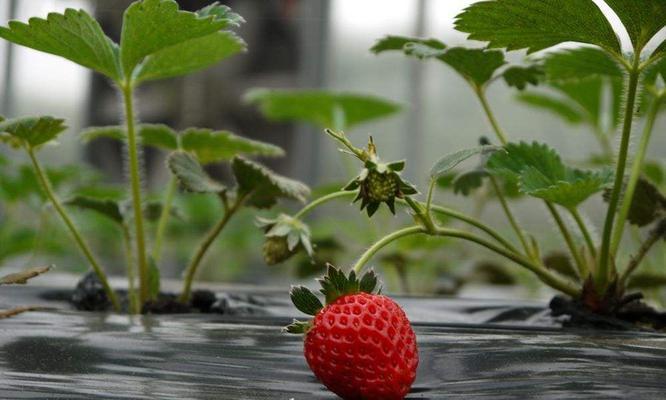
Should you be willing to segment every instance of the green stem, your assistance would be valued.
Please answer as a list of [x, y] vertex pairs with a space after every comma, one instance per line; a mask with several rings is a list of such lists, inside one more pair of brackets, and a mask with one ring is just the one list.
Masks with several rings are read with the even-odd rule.
[[578, 268], [581, 279], [585, 279], [589, 273], [587, 267], [578, 250], [571, 234], [565, 224], [561, 216], [553, 204], [547, 201], [545, 203], [556, 223], [563, 237]]
[[485, 94], [485, 89], [481, 87], [473, 87], [474, 91], [478, 98], [496, 135], [502, 145], [505, 145], [509, 142], [505, 134], [502, 130], [497, 121], [490, 107]]
[[412, 226], [395, 231], [379, 240], [366, 250], [354, 265], [353, 269], [358, 276], [366, 263], [381, 249], [392, 242], [406, 236], [422, 233], [427, 233], [426, 229], [419, 225]]
[[655, 244], [664, 237], [664, 233], [662, 231], [659, 226], [657, 228], [651, 231], [649, 236], [641, 245], [636, 255], [633, 256], [624, 272], [622, 274], [619, 282], [623, 287], [628, 278], [641, 263], [644, 258], [652, 247]]
[[124, 102], [127, 133], [127, 149], [129, 157], [129, 164], [132, 204], [134, 216], [136, 249], [140, 285], [139, 296], [141, 305], [150, 299], [150, 294], [148, 278], [148, 266], [146, 252], [145, 234], [143, 220], [143, 207], [141, 191], [139, 153], [139, 144], [135, 128], [135, 117], [134, 115], [132, 85], [128, 83], [122, 86], [122, 91]]
[[[491, 228], [474, 218], [454, 210], [439, 205], [431, 204], [431, 210], [445, 216], [459, 220], [477, 228], [484, 232], [496, 240], [506, 248], [512, 252], [519, 253], [519, 251], [509, 242], [498, 233]], [[354, 197], [358, 194], [353, 191], [339, 191], [319, 198], [310, 203], [293, 216], [300, 219], [317, 207], [332, 200], [344, 197]], [[403, 205], [407, 205], [406, 201], [402, 199], [397, 199], [398, 203]]]
[[430, 218], [431, 212], [431, 208], [433, 196], [434, 188], [437, 182], [437, 180], [431, 178], [428, 190], [426, 203], [425, 208], [426, 206], [426, 213], [428, 217], [429, 218]]
[[476, 219], [451, 209], [446, 208], [441, 206], [433, 205], [432, 210], [446, 216], [457, 219], [477, 228], [481, 230], [493, 238], [501, 244], [508, 250], [514, 253], [521, 253], [512, 244], [502, 237], [499, 233]]
[[120, 304], [115, 293], [109, 283], [106, 274], [100, 264], [96, 259], [88, 245], [81, 235], [73, 222], [61, 204], [53, 190], [50, 182], [40, 165], [32, 149], [26, 149], [31, 160], [36, 175], [46, 195], [69, 230], [80, 249], [90, 264], [101, 283], [107, 296], [111, 302], [115, 311], [120, 311]]
[[531, 251], [526, 238], [522, 229], [515, 218], [508, 204], [497, 183], [496, 179], [492, 176], [490, 176], [490, 181], [504, 211], [512, 227], [520, 241], [526, 254], [531, 257]]
[[435, 225], [432, 219], [428, 213], [427, 213], [426, 209], [422, 203], [414, 201], [411, 197], [407, 196], [404, 199], [406, 203], [410, 206], [415, 213], [415, 217], [420, 220], [425, 228], [430, 232], [435, 232]]
[[337, 191], [324, 196], [318, 198], [314, 200], [305, 206], [298, 212], [292, 217], [299, 219], [307, 214], [317, 207], [332, 200], [344, 197], [350, 197], [355, 196], [358, 194], [353, 191]]
[[155, 239], [155, 243], [153, 248], [152, 257], [155, 263], [157, 264], [161, 256], [161, 252], [163, 241], [170, 216], [171, 216], [171, 211], [172, 205], [177, 188], [177, 182], [176, 178], [172, 176], [169, 181], [168, 184], [162, 210], [158, 222]]
[[442, 236], [455, 237], [474, 242], [488, 249], [509, 259], [535, 273], [545, 284], [566, 294], [575, 298], [579, 296], [580, 290], [567, 281], [552, 273], [539, 264], [533, 262], [527, 258], [519, 254], [511, 252], [468, 232], [451, 229], [439, 228], [436, 235]]
[[596, 247], [589, 231], [587, 227], [580, 214], [576, 208], [569, 209], [571, 214], [579, 228], [589, 250], [592, 257], [596, 259], [597, 256]]
[[544, 283], [560, 291], [573, 297], [577, 297], [580, 291], [568, 282], [550, 272], [541, 266], [520, 255], [509, 251], [468, 232], [458, 230], [442, 228], [437, 228], [434, 233], [429, 233], [424, 227], [418, 226], [411, 226], [394, 232], [382, 238], [365, 251], [358, 261], [354, 264], [353, 269], [358, 276], [363, 268], [372, 258], [377, 252], [390, 243], [403, 237], [415, 234], [430, 234], [438, 236], [455, 237], [474, 242], [486, 248], [511, 260], [535, 273]]
[[615, 257], [622, 239], [626, 220], [630, 210], [638, 180], [641, 174], [645, 157], [659, 108], [664, 97], [658, 96], [653, 101], [648, 111], [642, 137], [632, 165], [630, 176], [625, 190], [617, 219], [617, 224], [613, 233], [610, 249], [611, 257]]
[[617, 161], [615, 179], [610, 201], [609, 202], [603, 230], [601, 246], [601, 254], [595, 280], [598, 292], [604, 293], [610, 278], [611, 272], [615, 275], [615, 268], [614, 263], [611, 263], [611, 255], [610, 248], [613, 231], [613, 225], [623, 183], [624, 174], [628, 152], [638, 83], [640, 73], [639, 68], [640, 58], [640, 54], [636, 52], [632, 66], [629, 70], [629, 79], [622, 134], [620, 148]]
[[125, 224], [122, 225], [123, 242], [126, 258], [128, 278], [128, 287], [129, 309], [130, 314], [139, 314], [141, 310], [140, 309], [139, 301], [136, 290], [135, 285], [136, 276], [135, 275], [133, 253], [131, 243], [131, 237], [129, 227]]
[[183, 289], [179, 298], [179, 301], [183, 303], [187, 303], [190, 297], [192, 284], [198, 268], [206, 253], [212, 244], [227, 224], [231, 218], [238, 210], [242, 205], [248, 194], [239, 196], [232, 206], [225, 209], [224, 217], [208, 232], [198, 247], [185, 272]]

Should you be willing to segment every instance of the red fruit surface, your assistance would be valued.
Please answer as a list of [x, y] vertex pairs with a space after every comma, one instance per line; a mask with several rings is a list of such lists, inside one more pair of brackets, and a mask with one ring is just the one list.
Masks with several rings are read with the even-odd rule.
[[318, 312], [314, 320], [312, 327], [306, 334], [304, 350], [306, 359], [312, 371], [325, 386], [345, 400], [386, 400], [403, 399], [408, 393], [415, 378], [418, 361], [418, 353], [414, 332], [403, 310], [391, 299], [385, 296], [365, 293], [344, 295]]

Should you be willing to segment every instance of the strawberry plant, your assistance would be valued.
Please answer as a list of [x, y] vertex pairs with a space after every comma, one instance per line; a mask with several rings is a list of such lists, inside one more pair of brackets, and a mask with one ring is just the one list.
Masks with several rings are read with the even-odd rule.
[[[187, 267], [180, 301], [186, 303], [190, 297], [192, 282], [207, 251], [231, 218], [244, 207], [269, 208], [281, 197], [303, 201], [310, 191], [305, 185], [279, 175], [242, 155], [281, 156], [282, 149], [269, 144], [247, 139], [227, 131], [193, 128], [177, 131], [160, 124], [143, 124], [138, 121], [135, 94], [136, 89], [146, 82], [185, 75], [208, 67], [245, 50], [247, 45], [232, 30], [245, 21], [228, 7], [213, 3], [195, 12], [181, 11], [174, 0], [141, 0], [131, 4], [124, 13], [120, 41], [116, 43], [105, 35], [97, 21], [83, 10], [68, 9], [63, 13], [50, 13], [46, 19], [32, 18], [26, 23], [11, 20], [6, 27], [0, 27], [0, 37], [13, 43], [62, 57], [105, 76], [117, 89], [122, 100], [124, 124], [120, 126], [96, 127], [87, 129], [82, 136], [86, 141], [100, 137], [110, 137], [124, 141], [127, 164], [129, 201], [80, 195], [62, 202], [37, 157], [37, 152], [55, 141], [65, 129], [64, 121], [53, 117], [26, 117], [3, 120], [0, 124], [0, 142], [26, 152], [42, 190], [94, 271], [114, 309], [120, 310], [119, 298], [109, 284], [102, 264], [70, 216], [67, 208], [76, 207], [94, 211], [113, 221], [119, 228], [126, 253], [129, 285], [130, 311], [139, 312], [143, 305], [156, 299], [159, 292], [159, 261], [164, 233], [170, 217], [175, 213], [172, 203], [178, 184], [188, 192], [205, 193], [217, 196], [223, 205], [224, 214], [203, 239]], [[163, 203], [146, 202], [142, 180], [144, 173], [141, 158], [142, 146], [153, 146], [170, 152], [168, 164], [173, 176], [166, 189]], [[201, 165], [227, 161], [237, 182], [232, 186], [218, 182], [209, 177]], [[157, 224], [152, 250], [146, 233], [146, 222], [155, 219]]]
[[[606, 0], [607, 5], [617, 15], [629, 34], [632, 51], [622, 51], [619, 36], [596, 4], [590, 0], [544, 1], [516, 0], [493, 0], [474, 3], [456, 17], [455, 28], [469, 34], [469, 38], [487, 43], [486, 48], [449, 47], [440, 40], [395, 36], [382, 37], [370, 50], [376, 54], [396, 52], [421, 60], [431, 60], [451, 68], [467, 82], [478, 100], [495, 135], [496, 145], [483, 138], [480, 146], [456, 151], [441, 158], [431, 169], [425, 197], [421, 201], [415, 187], [399, 178], [405, 162], [381, 162], [376, 142], [371, 138], [366, 148], [357, 148], [341, 129], [327, 129], [326, 133], [341, 145], [341, 149], [361, 161], [362, 173], [340, 191], [315, 200], [294, 216], [298, 220], [319, 205], [338, 198], [358, 199], [371, 217], [381, 203], [386, 203], [391, 211], [396, 207], [406, 208], [415, 223], [390, 233], [371, 245], [351, 268], [357, 276], [380, 250], [397, 240], [414, 235], [455, 238], [474, 243], [531, 272], [545, 284], [567, 296], [578, 310], [612, 318], [633, 318], [625, 312], [629, 307], [648, 310], [640, 301], [641, 295], [628, 293], [628, 283], [651, 249], [663, 244], [666, 234], [666, 197], [648, 177], [645, 159], [656, 118], [666, 98], [666, 42], [658, 34], [666, 24], [666, 2], [651, 0], [640, 6], [625, 0]], [[594, 168], [584, 169], [570, 165], [549, 145], [537, 142], [513, 142], [501, 126], [486, 95], [488, 87], [500, 81], [521, 92], [522, 101], [554, 112], [572, 122], [588, 124], [598, 137], [603, 153], [593, 161]], [[456, 191], [466, 195], [487, 184], [493, 190], [515, 238], [506, 237], [483, 221], [438, 203], [436, 189], [438, 180], [451, 174], [457, 166], [473, 157], [480, 159], [478, 166], [470, 171], [456, 174], [452, 183]], [[542, 203], [549, 217], [543, 221], [559, 231], [568, 255], [562, 258], [542, 255], [543, 245], [538, 235], [523, 228], [511, 209], [510, 197], [525, 196]], [[581, 214], [580, 206], [589, 199], [603, 194], [606, 200], [604, 221], [594, 221]], [[641, 244], [633, 254], [622, 243], [628, 225], [641, 228]], [[629, 157], [634, 121], [642, 116], [645, 122], [634, 156]], [[529, 56], [524, 64], [507, 65], [506, 52], [525, 49]], [[577, 49], [554, 50], [532, 55], [564, 42], [574, 42], [587, 45]], [[549, 86], [560, 93], [560, 97], [536, 94], [529, 86]], [[447, 227], [441, 216], [467, 224], [471, 230]], [[614, 152], [610, 143], [616, 126], [620, 147]], [[609, 90], [612, 101], [604, 103], [601, 95]], [[599, 238], [594, 233], [597, 222], [601, 229]]]

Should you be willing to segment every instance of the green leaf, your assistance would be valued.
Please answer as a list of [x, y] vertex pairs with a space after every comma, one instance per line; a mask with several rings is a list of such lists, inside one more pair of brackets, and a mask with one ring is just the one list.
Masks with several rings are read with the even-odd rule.
[[376, 288], [378, 283], [378, 279], [376, 273], [371, 269], [362, 276], [359, 283], [359, 289], [361, 292], [372, 293], [374, 292]]
[[385, 117], [400, 111], [401, 107], [395, 103], [375, 97], [348, 93], [340, 93], [323, 90], [277, 90], [255, 89], [248, 92], [244, 97], [247, 102], [258, 105], [265, 117], [274, 121], [300, 121], [310, 123], [320, 128], [333, 128], [337, 130], [344, 130], [365, 122]]
[[387, 36], [378, 40], [370, 50], [375, 54], [379, 54], [388, 51], [402, 51], [405, 55], [415, 57], [421, 60], [431, 58], [439, 58], [445, 53], [446, 45], [437, 39], [424, 39], [412, 37], [398, 36]]
[[480, 87], [486, 84], [492, 77], [496, 70], [505, 64], [504, 54], [500, 51], [481, 49], [471, 49], [458, 47], [448, 49], [439, 59], [443, 61], [453, 68], [467, 80], [472, 84]]
[[659, 186], [664, 184], [666, 180], [666, 172], [661, 162], [653, 160], [646, 160], [643, 165], [643, 172], [648, 179], [654, 183]]
[[481, 169], [475, 169], [463, 173], [459, 175], [454, 179], [453, 184], [453, 189], [455, 194], [461, 193], [464, 196], [468, 196], [473, 191], [481, 187], [483, 183], [483, 179], [489, 175], [485, 170]]
[[[344, 295], [358, 293], [360, 290], [360, 281], [357, 279], [354, 270], [350, 271], [349, 276], [346, 276], [344, 272], [328, 263], [326, 275], [318, 280], [322, 288], [320, 291], [325, 295], [326, 300], [326, 304], [331, 304], [340, 297]], [[369, 286], [371, 282], [372, 276], [365, 283], [365, 285]]]
[[614, 59], [605, 52], [596, 48], [583, 47], [574, 49], [551, 52], [542, 59], [547, 83], [566, 98], [567, 102], [554, 97], [543, 95], [539, 98], [527, 97], [526, 102], [535, 106], [547, 109], [563, 117], [571, 123], [586, 122], [599, 131], [606, 130], [605, 114], [608, 106], [604, 106], [606, 92], [610, 92], [610, 98], [611, 122], [615, 128], [620, 122], [623, 90], [623, 72]]
[[547, 176], [542, 169], [531, 166], [523, 171], [519, 183], [521, 192], [525, 193], [531, 196], [540, 198], [568, 208], [574, 208], [592, 195], [602, 190], [613, 182], [613, 174], [610, 169], [599, 171], [582, 171], [568, 168], [563, 176], [555, 175]]
[[[132, 3], [124, 13], [120, 45], [121, 66], [126, 76], [131, 76], [135, 68], [149, 56], [171, 47], [191, 40], [209, 35], [233, 25], [237, 25], [239, 20], [237, 15], [228, 12], [228, 8], [208, 8], [201, 10], [200, 14], [179, 10], [175, 0], [143, 0]], [[213, 7], [222, 7], [217, 5]]]
[[514, 66], [506, 69], [502, 74], [503, 77], [507, 85], [511, 87], [515, 87], [520, 90], [524, 90], [529, 84], [537, 86], [544, 74], [542, 67], [537, 65], [527, 66], [528, 67]]
[[455, 29], [469, 34], [468, 38], [488, 42], [489, 48], [505, 48], [509, 50], [527, 49], [528, 54], [565, 42], [578, 42], [596, 45], [617, 54], [621, 53], [620, 44], [610, 24], [592, 0], [496, 0], [492, 1], [482, 1], [472, 4], [456, 17]]
[[628, 33], [635, 52], [640, 53], [649, 40], [666, 25], [666, 2], [662, 0], [641, 0], [639, 3], [634, 0], [604, 0], [613, 10], [618, 16]]
[[635, 188], [631, 205], [627, 217], [627, 221], [636, 226], [642, 227], [652, 223], [662, 216], [666, 214], [666, 197], [649, 181], [643, 178], [639, 178]]
[[526, 93], [521, 93], [516, 97], [519, 101], [532, 107], [548, 111], [562, 118], [566, 121], [573, 124], [581, 123], [586, 118], [575, 104], [571, 104], [570, 102], [551, 95], [532, 92], [524, 92]]
[[17, 44], [65, 58], [78, 64], [97, 71], [116, 81], [120, 81], [122, 77], [118, 64], [117, 53], [117, 45], [105, 35], [97, 21], [84, 11], [80, 10], [67, 9], [64, 14], [50, 13], [46, 19], [38, 18], [31, 18], [27, 24], [17, 21], [10, 21], [7, 27], [0, 27], [0, 37]]
[[181, 143], [183, 149], [194, 153], [202, 164], [230, 160], [235, 156], [240, 154], [262, 156], [283, 156], [285, 153], [280, 147], [267, 143], [241, 137], [227, 131], [214, 131], [209, 129], [193, 128], [189, 128], [182, 133]]
[[55, 266], [51, 265], [50, 266], [40, 267], [33, 267], [19, 272], [6, 275], [0, 278], [0, 285], [22, 284], [26, 284], [28, 280], [43, 274], [51, 270]]
[[568, 208], [573, 208], [593, 194], [602, 190], [612, 182], [612, 171], [608, 170], [596, 171], [585, 171], [571, 168], [564, 165], [557, 153], [546, 145], [535, 142], [531, 144], [523, 142], [517, 144], [511, 143], [505, 146], [506, 152], [495, 152], [488, 161], [487, 168], [490, 173], [511, 180], [518, 180], [520, 191], [531, 196], [544, 199]]
[[246, 43], [233, 32], [223, 31], [189, 40], [161, 50], [146, 57], [145, 61], [139, 65], [135, 73], [135, 82], [161, 79], [184, 75], [196, 71], [204, 69], [234, 55], [246, 50]]
[[657, 59], [662, 58], [666, 56], [666, 40], [664, 40], [653, 52], [650, 58], [653, 59]]
[[160, 271], [152, 257], [149, 257], [148, 274], [148, 284], [149, 298], [156, 299], [160, 292]]
[[577, 282], [580, 278], [577, 269], [573, 265], [570, 257], [567, 253], [559, 251], [554, 251], [543, 257], [543, 263], [548, 269], [553, 270], [564, 276], [568, 277]]
[[78, 195], [64, 202], [65, 205], [74, 206], [82, 209], [94, 211], [106, 217], [119, 224], [123, 224], [124, 218], [120, 205], [117, 201], [109, 199], [101, 199]]
[[284, 177], [257, 163], [241, 157], [237, 155], [232, 161], [232, 170], [238, 184], [238, 189], [239, 195], [250, 195], [245, 204], [258, 208], [269, 208], [275, 204], [278, 198], [287, 198], [296, 200], [301, 202], [305, 201], [310, 192], [308, 187], [301, 182]]
[[4, 133], [10, 136], [13, 141], [22, 145], [26, 145], [31, 148], [36, 148], [56, 138], [62, 132], [66, 129], [63, 119], [57, 119], [46, 115], [41, 117], [27, 117], [5, 120], [0, 123], [0, 133]]
[[[167, 150], [174, 150], [178, 149], [178, 133], [174, 130], [166, 125], [162, 124], [140, 124], [137, 128], [138, 135], [141, 139], [142, 145], [151, 147], [155, 147]], [[125, 131], [125, 127], [121, 126], [104, 126], [102, 127], [92, 127], [85, 129], [81, 132], [81, 137], [84, 142], [89, 142], [102, 137], [111, 138], [117, 140], [124, 141], [126, 137]]]
[[658, 273], [647, 271], [640, 271], [631, 275], [627, 287], [630, 289], [661, 289], [666, 286], [666, 276], [662, 273]]
[[[408, 55], [412, 55], [418, 58], [425, 58], [434, 57], [441, 55], [441, 51], [445, 49], [447, 45], [436, 39], [425, 39], [412, 37], [389, 35], [377, 41], [370, 50], [372, 52], [376, 54], [388, 51], [402, 51]], [[406, 48], [407, 45], [412, 45], [411, 49], [409, 47]], [[413, 45], [419, 45], [416, 50], [413, 49], [417, 46]]]
[[126, 136], [123, 127], [116, 125], [111, 126], [97, 126], [86, 128], [81, 131], [80, 135], [82, 140], [87, 143], [95, 140], [101, 138], [110, 138], [121, 141], [125, 139]]
[[[161, 217], [162, 211], [164, 208], [164, 204], [159, 201], [149, 201], [144, 207], [144, 215], [147, 220], [153, 222], [157, 221]], [[168, 213], [173, 217], [183, 220], [183, 216], [178, 208], [172, 206]]]
[[558, 82], [574, 80], [578, 81], [591, 77], [595, 77], [604, 76], [622, 80], [624, 75], [622, 69], [614, 59], [604, 51], [597, 48], [589, 47], [579, 47], [579, 48], [556, 51], [548, 53], [542, 60], [544, 72], [548, 81], [554, 82]]
[[501, 150], [503, 147], [486, 145], [473, 148], [460, 150], [445, 156], [438, 160], [431, 169], [430, 174], [431, 179], [437, 179], [442, 176], [462, 162], [477, 154], [491, 154], [496, 151]]
[[178, 147], [178, 143], [177, 134], [174, 130], [167, 126], [162, 124], [141, 124], [138, 128], [138, 132], [142, 145], [172, 150], [176, 150]]
[[227, 190], [225, 186], [215, 181], [205, 172], [195, 156], [184, 151], [177, 151], [169, 155], [167, 162], [170, 169], [179, 182], [182, 188], [188, 192], [201, 193], [221, 193]]
[[306, 322], [298, 321], [294, 319], [292, 323], [282, 329], [284, 331], [291, 334], [304, 334], [308, 332], [311, 327], [311, 326], [310, 322]]
[[323, 308], [321, 301], [307, 288], [303, 286], [293, 286], [290, 292], [290, 295], [292, 302], [298, 310], [306, 314], [314, 316]]

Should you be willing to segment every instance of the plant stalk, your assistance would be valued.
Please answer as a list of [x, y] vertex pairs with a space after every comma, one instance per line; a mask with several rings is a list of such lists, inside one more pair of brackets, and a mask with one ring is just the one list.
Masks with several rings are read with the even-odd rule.
[[527, 256], [532, 257], [530, 248], [527, 241], [525, 237], [522, 229], [515, 218], [509, 206], [496, 181], [495, 177], [490, 176], [490, 181], [504, 211], [512, 227], [520, 241]]
[[579, 228], [588, 248], [592, 257], [596, 259], [597, 255], [596, 247], [589, 231], [587, 227], [580, 214], [576, 208], [569, 209], [571, 214]]
[[150, 294], [148, 278], [148, 266], [146, 252], [146, 245], [143, 218], [143, 206], [141, 190], [141, 183], [139, 155], [139, 142], [135, 128], [135, 119], [133, 103], [133, 90], [131, 84], [127, 83], [122, 88], [125, 111], [127, 134], [127, 149], [129, 157], [129, 161], [130, 181], [135, 230], [134, 234], [136, 249], [140, 288], [139, 289], [139, 297], [141, 305], [150, 299]]
[[632, 165], [630, 176], [625, 189], [619, 213], [617, 217], [617, 224], [613, 233], [610, 250], [611, 257], [616, 257], [623, 235], [625, 223], [631, 207], [635, 190], [642, 171], [644, 161], [659, 108], [665, 96], [657, 96], [651, 104], [647, 114], [644, 128], [640, 143]]
[[551, 202], [545, 201], [545, 203], [556, 223], [564, 239], [577, 266], [580, 277], [583, 279], [589, 275], [589, 271], [586, 264], [580, 254], [578, 250], [571, 234], [565, 224], [561, 216], [555, 207]]
[[664, 237], [664, 226], [666, 226], [666, 220], [664, 220], [654, 229], [650, 233], [648, 237], [641, 245], [637, 253], [631, 259], [627, 267], [620, 277], [620, 283], [624, 285], [628, 278], [636, 269], [652, 247], [655, 244]]
[[416, 225], [401, 229], [386, 236], [381, 239], [368, 248], [354, 265], [353, 269], [358, 276], [363, 268], [377, 252], [390, 243], [403, 237], [415, 234], [429, 234], [437, 236], [455, 237], [474, 242], [486, 248], [511, 260], [535, 273], [544, 283], [560, 291], [573, 297], [577, 297], [580, 291], [568, 282], [557, 276], [551, 273], [544, 268], [519, 254], [511, 252], [468, 232], [453, 229], [437, 228], [435, 233], [429, 233], [427, 229], [421, 226]]
[[485, 94], [485, 89], [478, 87], [474, 87], [474, 92], [476, 93], [479, 100], [496, 135], [502, 145], [505, 145], [509, 142], [505, 134], [502, 130], [497, 121], [490, 107]]
[[415, 213], [415, 217], [421, 221], [423, 225], [429, 232], [433, 233], [436, 228], [434, 223], [431, 217], [427, 212], [427, 211], [422, 203], [414, 201], [411, 197], [405, 196], [404, 200], [412, 209]]
[[233, 205], [230, 207], [225, 207], [225, 212], [222, 218], [206, 235], [198, 247], [191, 261], [186, 269], [185, 273], [183, 289], [179, 297], [179, 301], [183, 303], [187, 303], [190, 297], [192, 284], [198, 268], [206, 253], [212, 244], [233, 216], [243, 204], [248, 193], [237, 198]]
[[354, 265], [353, 269], [358, 276], [365, 265], [379, 250], [394, 241], [406, 236], [422, 233], [428, 233], [427, 229], [419, 225], [415, 225], [395, 231], [386, 236], [374, 243], [371, 247], [366, 250]]
[[139, 314], [141, 311], [135, 285], [136, 276], [134, 268], [135, 264], [132, 248], [129, 227], [123, 223], [122, 226], [123, 242], [126, 258], [128, 278], [128, 287], [129, 309], [129, 314]]
[[596, 272], [595, 281], [598, 293], [604, 293], [612, 274], [616, 273], [614, 263], [611, 263], [611, 255], [610, 248], [616, 211], [622, 189], [624, 174], [628, 153], [635, 103], [640, 72], [639, 68], [640, 60], [640, 55], [637, 51], [634, 55], [633, 63], [629, 71], [629, 78], [628, 87], [620, 148], [617, 161], [615, 179], [610, 201], [609, 202], [603, 230], [599, 263], [599, 267]]
[[176, 178], [172, 176], [169, 181], [168, 184], [162, 210], [159, 218], [155, 237], [155, 241], [152, 253], [152, 257], [155, 263], [157, 264], [161, 256], [161, 251], [166, 230], [171, 213], [171, 209], [178, 184]]
[[94, 256], [92, 251], [79, 232], [74, 223], [62, 206], [59, 200], [53, 190], [50, 182], [40, 165], [32, 149], [26, 149], [30, 158], [37, 177], [46, 195], [69, 230], [83, 254], [90, 264], [101, 283], [107, 296], [111, 302], [115, 311], [120, 311], [120, 304], [116, 295], [109, 283], [105, 272]]
[[350, 197], [358, 195], [353, 191], [337, 191], [318, 198], [314, 200], [305, 206], [293, 216], [296, 219], [300, 219], [313, 210], [317, 207], [332, 200], [344, 197]]
[[555, 275], [540, 265], [535, 263], [523, 256], [506, 250], [473, 234], [459, 230], [439, 228], [437, 234], [439, 236], [455, 237], [474, 242], [526, 268], [536, 274], [545, 284], [566, 294], [574, 298], [579, 297], [580, 290], [567, 281]]
[[[506, 249], [515, 253], [520, 253], [517, 249], [497, 232], [483, 223], [472, 217], [451, 209], [441, 206], [435, 204], [431, 204], [431, 210], [442, 215], [450, 217], [459, 220], [479, 229], [487, 234], [504, 246]], [[344, 197], [355, 197], [358, 193], [351, 191], [338, 191], [314, 200], [293, 216], [300, 219], [317, 207], [332, 200]], [[397, 202], [403, 205], [408, 205], [404, 199], [397, 199]]]

